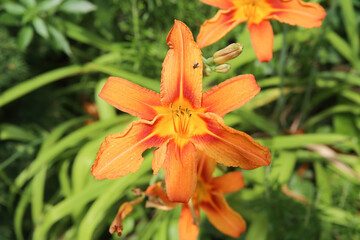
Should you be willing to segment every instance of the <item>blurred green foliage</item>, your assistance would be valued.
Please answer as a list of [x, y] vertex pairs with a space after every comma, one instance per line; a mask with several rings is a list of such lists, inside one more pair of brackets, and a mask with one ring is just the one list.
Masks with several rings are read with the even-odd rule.
[[[0, 239], [118, 239], [106, 232], [121, 203], [134, 199], [130, 189], [137, 187], [145, 189], [147, 185], [164, 175], [154, 176], [150, 170], [152, 154], [148, 151], [139, 172], [116, 180], [95, 181], [89, 172], [100, 145], [106, 135], [121, 131], [134, 119], [123, 113], [117, 115], [113, 108], [96, 96], [109, 75], [121, 77], [148, 88], [159, 91], [162, 63], [168, 49], [165, 40], [175, 18], [185, 22], [196, 36], [202, 23], [213, 16], [217, 10], [198, 1], [154, 0], [88, 0], [5, 0], [0, 3], [0, 210]], [[251, 171], [243, 171], [247, 186], [243, 190], [228, 196], [229, 205], [243, 215], [248, 224], [248, 231], [239, 238], [248, 240], [303, 239], [339, 240], [360, 239], [360, 70], [359, 47], [360, 3], [355, 0], [323, 0], [318, 2], [327, 9], [327, 18], [321, 28], [305, 29], [272, 22], [275, 33], [273, 61], [266, 63], [258, 63], [250, 42], [249, 34], [244, 24], [237, 27], [223, 39], [203, 50], [203, 55], [209, 57], [217, 50], [235, 41], [245, 45], [244, 53], [231, 62], [232, 68], [228, 74], [214, 74], [204, 79], [204, 90], [238, 74], [253, 73], [262, 89], [261, 93], [243, 107], [227, 115], [225, 119], [229, 125], [253, 135], [257, 140], [271, 149], [273, 158], [271, 166]], [[171, 212], [161, 212], [138, 205], [124, 223], [124, 239], [177, 239], [178, 209]], [[202, 215], [200, 239], [231, 239], [218, 232]]]

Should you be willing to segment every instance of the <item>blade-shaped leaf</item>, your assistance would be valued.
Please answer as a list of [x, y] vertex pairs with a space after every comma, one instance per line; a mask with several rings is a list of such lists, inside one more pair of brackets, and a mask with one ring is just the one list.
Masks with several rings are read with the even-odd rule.
[[20, 31], [18, 35], [18, 45], [20, 49], [21, 50], [25, 50], [27, 48], [31, 41], [33, 37], [33, 29], [29, 26], [24, 26]]
[[11, 2], [7, 2], [3, 4], [2, 3], [2, 7], [6, 10], [5, 11], [14, 15], [23, 15], [25, 13], [26, 9], [21, 5], [17, 3]]
[[87, 1], [67, 1], [60, 6], [60, 10], [67, 13], [81, 14], [85, 14], [92, 11], [96, 10], [97, 7], [92, 3]]
[[46, 39], [49, 37], [49, 34], [45, 23], [41, 18], [37, 17], [33, 20], [33, 23], [32, 21], [35, 30], [39, 35]]
[[44, 11], [48, 11], [53, 9], [59, 6], [63, 1], [64, 0], [48, 0], [41, 2], [37, 7], [37, 8], [40, 12]]
[[57, 48], [62, 50], [63, 51], [68, 55], [71, 55], [71, 51], [70, 46], [67, 40], [63, 34], [55, 28], [51, 26], [49, 26], [48, 29], [52, 39], [54, 43]]

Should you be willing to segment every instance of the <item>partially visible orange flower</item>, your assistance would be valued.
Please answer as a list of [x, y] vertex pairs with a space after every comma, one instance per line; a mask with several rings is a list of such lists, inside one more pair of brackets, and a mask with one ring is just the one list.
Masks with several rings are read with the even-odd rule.
[[307, 28], [319, 27], [326, 15], [326, 11], [317, 3], [304, 2], [300, 0], [199, 0], [205, 3], [213, 6], [221, 8], [218, 12], [212, 19], [205, 21], [200, 30], [197, 40], [198, 45], [202, 48], [212, 44], [222, 38], [236, 26], [241, 23], [247, 21], [247, 26], [250, 32], [251, 41], [258, 59], [263, 62], [272, 60], [273, 40], [273, 31], [269, 20], [272, 19], [292, 25], [298, 25]]
[[[206, 158], [206, 154], [200, 153], [199, 154], [198, 176], [196, 189], [192, 198], [190, 204], [184, 203], [182, 206], [179, 222], [179, 230], [180, 240], [196, 240], [200, 229], [195, 222], [200, 216], [200, 209], [204, 211], [208, 219], [218, 230], [227, 235], [232, 237], [237, 238], [246, 230], [246, 223], [242, 217], [229, 206], [225, 199], [224, 194], [235, 192], [243, 188], [245, 184], [244, 183], [241, 171], [236, 171], [225, 174], [222, 176], [213, 178], [212, 176], [216, 166], [216, 162]], [[177, 206], [168, 199], [159, 182], [147, 188], [146, 193], [149, 196], [156, 196], [161, 199], [165, 206], [172, 207]]]
[[[91, 172], [98, 179], [114, 179], [137, 171], [143, 160], [142, 153], [149, 148], [156, 147], [152, 164], [153, 173], [157, 174], [160, 168], [164, 168], [165, 172], [166, 190], [170, 201], [186, 202], [190, 199], [195, 189], [197, 176], [197, 151], [204, 151], [209, 157], [224, 165], [252, 169], [270, 164], [271, 158], [269, 150], [256, 142], [248, 135], [226, 126], [222, 118], [227, 113], [243, 105], [253, 98], [260, 90], [253, 75], [243, 75], [232, 78], [202, 94], [202, 75], [203, 71], [201, 51], [198, 45], [194, 42], [192, 34], [185, 24], [176, 20], [174, 25], [167, 38], [167, 43], [170, 47], [163, 65], [160, 94], [144, 88], [120, 78], [110, 77], [99, 95], [103, 99], [120, 110], [141, 118], [139, 121], [135, 121], [121, 133], [114, 134], [107, 137], [101, 146]], [[200, 63], [199, 67], [193, 68], [195, 63]]]

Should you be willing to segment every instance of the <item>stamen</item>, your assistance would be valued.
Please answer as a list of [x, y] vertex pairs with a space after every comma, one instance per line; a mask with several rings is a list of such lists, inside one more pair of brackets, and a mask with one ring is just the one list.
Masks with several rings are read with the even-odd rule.
[[180, 105], [177, 109], [178, 110], [172, 110], [172, 117], [174, 129], [175, 132], [180, 134], [181, 135], [185, 135], [188, 133], [189, 129], [189, 122], [191, 115], [191, 111], [187, 108], [183, 109]]

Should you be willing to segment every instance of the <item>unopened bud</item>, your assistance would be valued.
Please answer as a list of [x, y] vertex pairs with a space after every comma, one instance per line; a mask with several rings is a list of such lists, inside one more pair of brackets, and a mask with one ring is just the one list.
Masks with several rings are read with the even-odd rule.
[[204, 77], [205, 76], [210, 76], [212, 71], [210, 67], [206, 65], [205, 66], [203, 70]]
[[244, 48], [242, 44], [238, 43], [232, 43], [226, 47], [216, 52], [213, 56], [213, 60], [215, 63], [220, 65], [221, 64], [226, 63], [226, 62], [235, 58], [241, 54]]
[[226, 63], [224, 64], [222, 64], [215, 67], [215, 71], [218, 73], [225, 73], [229, 72], [230, 68], [231, 70], [231, 65]]

